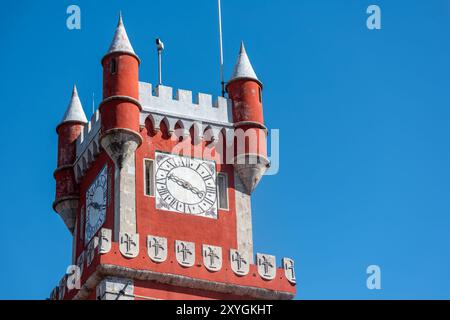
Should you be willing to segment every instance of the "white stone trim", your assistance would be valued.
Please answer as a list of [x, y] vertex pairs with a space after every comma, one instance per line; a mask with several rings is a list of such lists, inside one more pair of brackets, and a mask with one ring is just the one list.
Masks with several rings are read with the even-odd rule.
[[296, 295], [289, 292], [279, 291], [250, 286], [245, 286], [234, 284], [218, 282], [193, 278], [184, 276], [166, 273], [162, 273], [148, 270], [139, 270], [113, 265], [104, 264], [98, 266], [96, 271], [91, 275], [73, 299], [76, 300], [83, 300], [88, 298], [93, 289], [94, 291], [98, 283], [108, 276], [112, 276], [144, 281], [155, 281], [160, 283], [189, 288], [248, 297], [256, 299], [271, 300], [292, 300]]

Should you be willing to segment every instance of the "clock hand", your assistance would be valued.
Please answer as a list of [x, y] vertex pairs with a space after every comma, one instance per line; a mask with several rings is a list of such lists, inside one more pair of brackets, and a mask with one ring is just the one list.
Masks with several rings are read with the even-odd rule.
[[91, 202], [93, 203], [90, 203], [88, 207], [92, 207], [97, 210], [100, 210], [106, 208], [106, 205], [102, 205], [96, 202]]
[[205, 193], [196, 188], [190, 184], [190, 183], [171, 174], [171, 175], [168, 176], [168, 179], [173, 181], [180, 186], [185, 189], [190, 191], [191, 192], [195, 195], [196, 195], [201, 199], [204, 197]]

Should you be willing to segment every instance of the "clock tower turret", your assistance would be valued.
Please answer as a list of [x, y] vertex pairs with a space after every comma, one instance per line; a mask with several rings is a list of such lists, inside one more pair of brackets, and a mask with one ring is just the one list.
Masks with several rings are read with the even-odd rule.
[[61, 122], [57, 127], [58, 141], [58, 155], [57, 168], [54, 173], [56, 184], [56, 195], [53, 207], [56, 212], [60, 215], [70, 232], [73, 233], [74, 231], [76, 216], [79, 205], [79, 194], [78, 185], [75, 179], [74, 170], [73, 166], [76, 159], [76, 141], [88, 121], [83, 110], [81, 102], [79, 98], [76, 86], [74, 85], [71, 99], [66, 112]]
[[242, 143], [236, 143], [235, 156], [235, 165], [236, 171], [246, 188], [248, 193], [252, 193], [256, 187], [269, 166], [266, 143], [267, 135], [267, 130], [264, 124], [262, 101], [262, 94], [263, 84], [258, 78], [249, 59], [243, 42], [242, 42], [238, 58], [234, 70], [233, 74], [227, 85], [227, 89], [229, 96], [232, 101], [232, 109], [233, 119], [236, 130], [236, 139], [244, 142]]
[[140, 59], [135, 53], [127, 35], [121, 13], [116, 30], [108, 52], [102, 59], [103, 73], [103, 100], [100, 105], [101, 123], [101, 132], [100, 143], [114, 163], [115, 168], [114, 181], [114, 226], [114, 239], [119, 239], [120, 233], [125, 232], [136, 233], [135, 190], [135, 152], [142, 142], [140, 131], [140, 117], [141, 105], [139, 101], [139, 71]]

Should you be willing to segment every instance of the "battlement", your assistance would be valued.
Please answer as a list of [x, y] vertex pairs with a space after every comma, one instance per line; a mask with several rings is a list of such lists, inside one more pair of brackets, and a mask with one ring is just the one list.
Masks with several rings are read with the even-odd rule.
[[99, 137], [101, 126], [101, 122], [100, 111], [96, 110], [93, 115], [91, 119], [84, 127], [80, 135], [76, 141], [76, 160], [74, 165], [75, 173], [76, 180], [79, 181], [79, 178], [83, 175], [95, 158], [100, 152], [100, 148]]
[[76, 144], [76, 150], [77, 150], [76, 154], [77, 158], [83, 153], [93, 139], [98, 133], [99, 132], [101, 127], [100, 114], [99, 110], [96, 110], [92, 116], [90, 121], [85, 125], [83, 130], [80, 135], [77, 139]]
[[144, 112], [158, 113], [181, 118], [193, 119], [207, 123], [213, 123], [225, 125], [232, 125], [231, 100], [222, 97], [218, 97], [213, 103], [213, 96], [208, 94], [198, 93], [194, 96], [192, 91], [177, 89], [174, 96], [174, 88], [160, 85], [153, 89], [152, 84], [141, 82], [139, 84], [139, 98]]

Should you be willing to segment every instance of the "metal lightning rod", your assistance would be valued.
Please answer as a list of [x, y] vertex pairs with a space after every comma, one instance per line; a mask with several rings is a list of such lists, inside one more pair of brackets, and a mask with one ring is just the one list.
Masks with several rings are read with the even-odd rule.
[[225, 90], [224, 71], [224, 64], [223, 49], [222, 24], [221, 5], [221, 0], [218, 0], [218, 7], [219, 27], [219, 33], [220, 53], [220, 71], [221, 83], [222, 93], [222, 97], [225, 97]]

